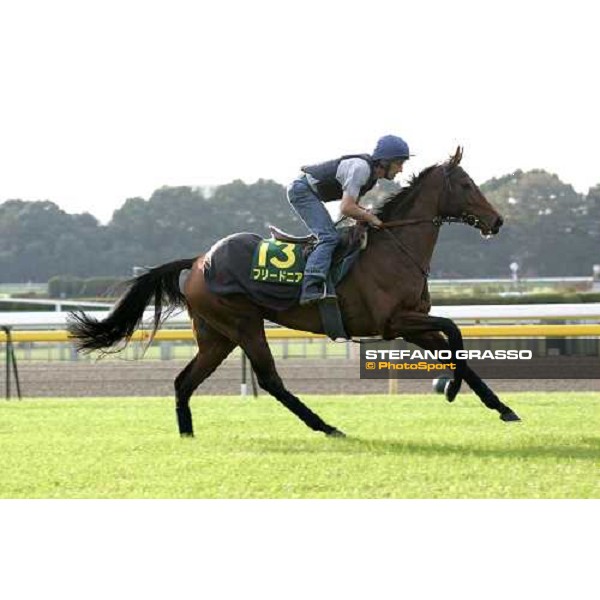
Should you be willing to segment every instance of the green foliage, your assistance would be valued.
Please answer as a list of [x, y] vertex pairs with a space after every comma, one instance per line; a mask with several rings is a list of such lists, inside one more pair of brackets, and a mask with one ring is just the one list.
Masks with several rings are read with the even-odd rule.
[[84, 286], [84, 281], [80, 278], [69, 276], [54, 276], [48, 282], [48, 293], [49, 297], [58, 299], [63, 298], [71, 298], [81, 296]]
[[55, 276], [50, 279], [48, 283], [48, 293], [49, 297], [58, 299], [65, 298], [88, 298], [115, 297], [120, 294], [121, 287], [125, 280], [122, 278], [108, 277], [80, 278], [69, 276]]
[[569, 185], [562, 183], [557, 176], [541, 170], [525, 172], [518, 170], [512, 174], [484, 183], [481, 190], [494, 207], [504, 216], [505, 224], [498, 236], [484, 242], [477, 231], [463, 226], [453, 225], [442, 228], [432, 267], [432, 276], [444, 278], [459, 277], [510, 277], [509, 264], [514, 261], [520, 265], [520, 277], [591, 275], [593, 265], [600, 262], [599, 236], [595, 236], [591, 208], [594, 203], [592, 196], [579, 194]]
[[66, 213], [52, 202], [26, 202], [18, 200], [10, 200], [0, 205], [0, 282], [45, 281], [57, 273], [67, 273], [75, 276], [85, 274], [87, 264], [93, 264], [100, 251], [98, 235], [99, 227], [97, 220], [89, 214], [71, 215]]
[[232, 233], [245, 230], [267, 235], [266, 223], [270, 222], [300, 234], [306, 230], [287, 203], [284, 186], [268, 180], [260, 180], [250, 186], [240, 181], [215, 188], [213, 195], [208, 199], [200, 189], [188, 187], [164, 187], [155, 191], [149, 199], [131, 198], [115, 211], [109, 225], [101, 226], [90, 214], [68, 215], [52, 202], [28, 202], [13, 200], [0, 204], [0, 282], [45, 281], [60, 273], [75, 277], [106, 276], [131, 276], [133, 267], [153, 265], [183, 257], [194, 257], [204, 252], [219, 239]]
[[[117, 210], [108, 225], [102, 225], [90, 214], [68, 214], [51, 202], [28, 202], [12, 200], [0, 204], [0, 282], [46, 281], [59, 273], [81, 278], [131, 275], [134, 266], [148, 266], [201, 254], [220, 238], [239, 231], [249, 231], [267, 236], [267, 224], [272, 223], [299, 235], [307, 230], [288, 204], [283, 186], [273, 181], [260, 179], [252, 185], [239, 180], [215, 188], [209, 193], [187, 186], [159, 188], [149, 199], [130, 198]], [[432, 266], [432, 276], [440, 278], [465, 277], [505, 277], [509, 275], [508, 266], [513, 260], [519, 263], [521, 276], [591, 275], [593, 264], [600, 264], [600, 184], [590, 189], [587, 195], [579, 194], [554, 175], [539, 170], [519, 171], [485, 182], [480, 188], [503, 215], [506, 223], [499, 236], [484, 243], [476, 230], [460, 225], [442, 227]], [[385, 182], [371, 192], [364, 202], [376, 204], [398, 189], [396, 184]]]
[[80, 295], [81, 297], [90, 298], [113, 298], [118, 297], [122, 293], [124, 284], [126, 279], [122, 278], [108, 277], [92, 277], [84, 280]]
[[21, 301], [17, 302], [3, 302], [1, 305], [1, 312], [21, 312], [25, 311], [30, 312], [43, 312], [48, 311], [48, 305], [32, 304], [28, 304]]

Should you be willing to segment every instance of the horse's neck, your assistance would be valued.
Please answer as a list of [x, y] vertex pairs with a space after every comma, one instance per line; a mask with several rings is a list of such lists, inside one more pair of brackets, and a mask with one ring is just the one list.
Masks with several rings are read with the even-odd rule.
[[[421, 220], [425, 222], [414, 224], [410, 224], [393, 227], [389, 230], [402, 246], [410, 250], [412, 256], [417, 259], [420, 265], [425, 268], [429, 266], [439, 234], [439, 228], [433, 225], [433, 221], [438, 213], [438, 203], [439, 191], [432, 186], [418, 192], [410, 210], [403, 216], [402, 220]], [[398, 247], [396, 252], [404, 252]], [[392, 215], [389, 220], [397, 219]]]

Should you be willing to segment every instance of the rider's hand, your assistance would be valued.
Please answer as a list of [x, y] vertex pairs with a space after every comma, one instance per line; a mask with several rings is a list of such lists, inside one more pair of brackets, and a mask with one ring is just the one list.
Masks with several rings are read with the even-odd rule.
[[383, 223], [378, 217], [371, 213], [367, 213], [366, 220], [368, 224], [376, 228], [380, 228], [383, 224]]

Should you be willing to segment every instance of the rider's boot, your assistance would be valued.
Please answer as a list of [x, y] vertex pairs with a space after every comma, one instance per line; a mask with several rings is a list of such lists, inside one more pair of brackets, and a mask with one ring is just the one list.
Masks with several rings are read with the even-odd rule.
[[304, 306], [318, 302], [326, 298], [325, 280], [322, 275], [312, 274], [306, 274], [305, 272], [302, 289], [299, 303]]
[[325, 280], [321, 274], [305, 274], [301, 296], [299, 301], [300, 305], [305, 305], [323, 301], [321, 300], [336, 298], [335, 289], [330, 275]]

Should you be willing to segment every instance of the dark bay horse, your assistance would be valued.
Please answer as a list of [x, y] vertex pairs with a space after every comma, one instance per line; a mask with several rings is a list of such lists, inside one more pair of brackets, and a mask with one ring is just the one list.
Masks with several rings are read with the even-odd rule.
[[[459, 328], [450, 319], [428, 316], [431, 305], [427, 283], [430, 262], [442, 222], [459, 221], [478, 228], [484, 236], [497, 234], [503, 221], [460, 165], [463, 151], [459, 148], [447, 163], [426, 168], [405, 188], [386, 202], [379, 215], [385, 227], [369, 231], [369, 243], [337, 290], [346, 332], [353, 337], [378, 336], [388, 340], [400, 337], [425, 349], [433, 350], [462, 349], [462, 339]], [[79, 349], [85, 351], [110, 349], [123, 340], [127, 341], [142, 321], [145, 308], [154, 300], [155, 314], [153, 333], [160, 325], [166, 308], [185, 306], [189, 311], [199, 351], [175, 380], [176, 412], [180, 435], [193, 436], [192, 416], [189, 404], [193, 392], [214, 371], [236, 346], [240, 346], [250, 360], [260, 386], [296, 415], [311, 429], [333, 436], [343, 436], [342, 432], [322, 420], [285, 387], [277, 372], [264, 330], [264, 319], [295, 329], [321, 333], [323, 329], [318, 309], [315, 305], [276, 311], [259, 306], [243, 295], [218, 296], [209, 291], [204, 275], [205, 254], [194, 259], [179, 260], [153, 268], [133, 280], [108, 317], [100, 321], [82, 313], [72, 314], [68, 328]], [[496, 395], [464, 361], [456, 361], [458, 366], [445, 392], [447, 399], [453, 401], [464, 379], [488, 408], [498, 410], [503, 421], [518, 421], [519, 417], [498, 399]], [[179, 288], [179, 274], [184, 269], [191, 269], [182, 294]]]

